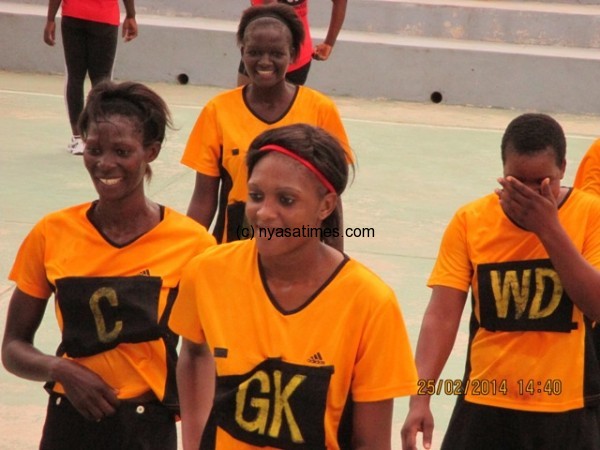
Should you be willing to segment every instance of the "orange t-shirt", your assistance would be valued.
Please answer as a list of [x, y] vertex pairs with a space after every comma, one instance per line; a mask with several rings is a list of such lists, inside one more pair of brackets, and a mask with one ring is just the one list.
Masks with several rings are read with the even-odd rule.
[[[119, 391], [118, 398], [133, 398], [152, 389], [158, 398], [166, 402], [176, 402], [175, 385], [167, 386], [167, 372], [174, 370], [173, 348], [169, 348], [164, 340], [154, 336], [152, 340], [137, 342], [145, 337], [143, 328], [151, 322], [162, 321], [166, 327], [167, 317], [163, 317], [164, 310], [175, 298], [183, 266], [191, 259], [215, 243], [213, 237], [200, 225], [191, 219], [168, 208], [163, 208], [163, 220], [155, 227], [127, 245], [115, 245], [100, 233], [89, 220], [87, 214], [94, 204], [87, 203], [49, 214], [36, 224], [21, 246], [9, 276], [21, 291], [33, 297], [47, 299], [54, 292], [57, 320], [65, 341], [73, 342], [64, 357], [72, 357], [69, 352], [75, 353], [78, 362], [101, 376], [106, 383]], [[59, 384], [54, 387], [59, 392], [64, 392]]]
[[368, 269], [353, 259], [346, 259], [306, 304], [294, 311], [283, 311], [270, 293], [259, 262], [255, 241], [245, 240], [221, 245], [208, 250], [190, 263], [183, 272], [179, 293], [169, 322], [172, 329], [186, 339], [198, 343], [206, 342], [215, 358], [217, 375], [217, 397], [213, 413], [218, 416], [214, 449], [291, 448], [300, 444], [312, 449], [339, 449], [352, 436], [348, 413], [354, 402], [373, 402], [416, 393], [417, 374], [401, 311], [393, 291]]
[[[525, 411], [560, 412], [584, 407], [588, 402], [600, 400], [600, 373], [590, 332], [592, 324], [569, 298], [543, 246], [536, 235], [519, 227], [506, 217], [495, 194], [490, 194], [459, 209], [445, 231], [436, 263], [428, 282], [429, 286], [445, 286], [472, 293], [472, 315], [466, 376], [470, 382], [465, 399], [470, 402]], [[558, 210], [559, 220], [576, 247], [590, 264], [600, 269], [600, 200], [576, 189], [571, 191]]]
[[[289, 109], [279, 119], [269, 123], [256, 116], [246, 103], [244, 97], [244, 86], [221, 93], [207, 103], [200, 114], [189, 137], [181, 162], [185, 165], [202, 174], [213, 177], [220, 177], [227, 181], [220, 194], [223, 198], [219, 201], [220, 209], [223, 204], [230, 206], [235, 203], [244, 204], [248, 197], [246, 155], [251, 142], [260, 134], [266, 130], [299, 123], [305, 123], [322, 128], [337, 138], [346, 151], [348, 162], [354, 159], [344, 127], [334, 102], [325, 95], [304, 86], [298, 86], [295, 97]], [[223, 235], [226, 242], [228, 220], [224, 218], [216, 221], [222, 224], [221, 229], [215, 228], [215, 235]], [[224, 215], [225, 211], [221, 208], [218, 215]]]

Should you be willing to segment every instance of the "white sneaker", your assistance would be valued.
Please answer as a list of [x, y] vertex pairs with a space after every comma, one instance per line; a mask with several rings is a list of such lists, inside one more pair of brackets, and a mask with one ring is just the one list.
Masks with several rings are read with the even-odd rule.
[[70, 142], [67, 147], [67, 151], [72, 154], [75, 155], [82, 155], [84, 151], [85, 147], [85, 145], [82, 140], [81, 137], [77, 136], [73, 136]]

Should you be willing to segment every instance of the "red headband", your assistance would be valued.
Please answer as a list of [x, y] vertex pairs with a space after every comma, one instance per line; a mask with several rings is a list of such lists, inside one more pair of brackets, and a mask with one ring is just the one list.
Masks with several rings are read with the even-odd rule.
[[336, 194], [336, 191], [332, 184], [330, 183], [321, 171], [317, 169], [314, 165], [305, 159], [293, 152], [281, 146], [274, 144], [267, 144], [259, 149], [259, 151], [274, 151], [288, 156], [297, 161], [313, 172], [318, 179], [327, 189], [329, 191]]

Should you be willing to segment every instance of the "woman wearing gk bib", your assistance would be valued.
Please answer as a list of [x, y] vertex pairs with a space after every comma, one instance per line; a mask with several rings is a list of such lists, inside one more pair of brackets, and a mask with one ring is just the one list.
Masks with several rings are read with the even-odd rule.
[[[176, 295], [183, 264], [215, 242], [206, 229], [187, 217], [146, 198], [143, 181], [151, 175], [150, 164], [159, 154], [170, 118], [166, 104], [157, 94], [141, 84], [103, 82], [93, 87], [79, 122], [85, 144], [83, 160], [98, 194], [98, 200], [51, 213], [38, 222], [22, 244], [9, 277], [17, 284], [10, 303], [2, 348], [2, 361], [9, 371], [23, 378], [46, 382], [50, 397], [40, 448], [44, 450], [87, 449], [137, 449], [176, 450], [175, 414], [179, 413], [175, 382], [176, 338], [167, 328], [168, 316]], [[45, 354], [34, 346], [34, 339], [51, 294], [55, 297], [57, 318], [63, 336], [57, 357]]]
[[[247, 157], [248, 173], [246, 214], [256, 238], [216, 246], [193, 260], [183, 272], [179, 293], [170, 320], [171, 328], [184, 338], [177, 373], [181, 404], [184, 449], [224, 449], [283, 448], [325, 449], [368, 448], [381, 450], [390, 448], [393, 398], [416, 393], [417, 376], [402, 316], [394, 292], [363, 265], [323, 242], [322, 235], [338, 226], [334, 212], [348, 179], [348, 167], [342, 146], [324, 130], [304, 124], [297, 124], [264, 132], [251, 143]], [[295, 237], [260, 233], [260, 230], [297, 230], [303, 228], [316, 231]], [[216, 366], [216, 389], [212, 386]]]

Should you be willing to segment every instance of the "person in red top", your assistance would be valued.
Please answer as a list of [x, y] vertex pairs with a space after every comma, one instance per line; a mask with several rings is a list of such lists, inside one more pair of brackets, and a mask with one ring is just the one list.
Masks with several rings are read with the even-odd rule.
[[[305, 84], [310, 68], [312, 59], [319, 61], [325, 61], [329, 58], [343, 24], [346, 12], [347, 0], [332, 0], [332, 9], [328, 31], [325, 40], [314, 47], [313, 46], [308, 17], [308, 0], [251, 0], [251, 5], [255, 6], [276, 3], [288, 4], [294, 8], [303, 25], [305, 34], [300, 50], [293, 62], [289, 65], [286, 78], [289, 82], [300, 85]], [[250, 81], [243, 62], [241, 60], [238, 71], [238, 86], [248, 84]]]
[[[84, 105], [84, 82], [88, 74], [93, 87], [102, 80], [111, 78], [116, 53], [118, 32], [120, 17], [118, 0], [96, 0], [92, 1], [70, 0], [49, 0], [46, 25], [43, 34], [44, 42], [50, 46], [54, 46], [56, 29], [55, 18], [61, 3], [61, 28], [66, 70], [66, 80], [65, 97], [72, 134], [71, 140], [67, 147], [67, 151], [75, 155], [83, 154], [84, 145], [77, 124]], [[134, 0], [123, 0], [126, 12], [122, 30], [123, 39], [127, 42], [137, 37], [138, 31], [135, 15]]]
[[[2, 360], [7, 370], [22, 378], [46, 382], [50, 396], [40, 448], [44, 450], [93, 449], [127, 450], [132, 449], [175, 450], [177, 446], [175, 419], [179, 409], [175, 378], [177, 337], [166, 326], [177, 291], [182, 268], [191, 259], [215, 242], [206, 229], [189, 218], [146, 197], [143, 180], [151, 175], [150, 164], [159, 154], [170, 117], [166, 104], [157, 94], [141, 84], [128, 82], [119, 84], [104, 80], [93, 88], [79, 122], [86, 145], [83, 160], [98, 194], [98, 199], [49, 214], [37, 223], [22, 243], [9, 277], [17, 283], [9, 305], [2, 348]], [[32, 344], [52, 293], [62, 339], [56, 357], [43, 353]]]

